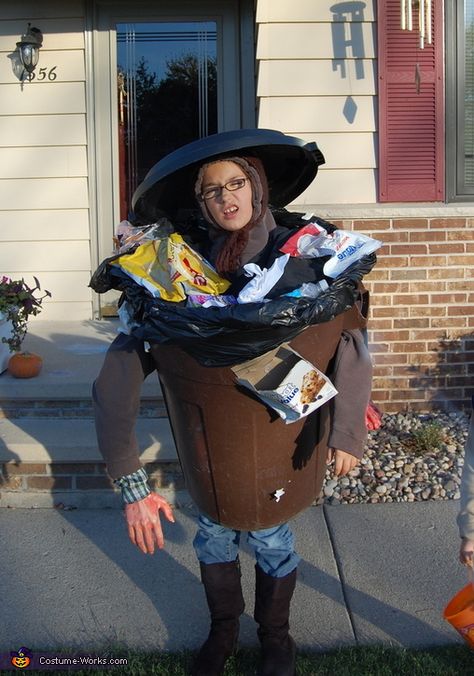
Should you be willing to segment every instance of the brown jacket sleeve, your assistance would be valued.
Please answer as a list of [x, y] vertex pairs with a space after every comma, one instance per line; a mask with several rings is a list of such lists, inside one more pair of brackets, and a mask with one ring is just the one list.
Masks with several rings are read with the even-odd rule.
[[141, 388], [144, 380], [155, 368], [154, 361], [149, 353], [145, 351], [143, 343], [131, 336], [119, 334], [107, 351], [103, 365], [99, 374], [93, 385], [92, 391], [96, 430], [99, 449], [106, 463], [108, 473], [114, 479], [137, 471], [142, 465], [139, 459], [139, 452], [135, 429], [136, 420], [139, 412]]
[[330, 401], [331, 421], [331, 429], [327, 446], [346, 451], [359, 458], [362, 457], [367, 436], [367, 429], [365, 419], [366, 410], [371, 396], [372, 376], [372, 364], [369, 352], [362, 331], [358, 329], [344, 330], [328, 374], [339, 393]]

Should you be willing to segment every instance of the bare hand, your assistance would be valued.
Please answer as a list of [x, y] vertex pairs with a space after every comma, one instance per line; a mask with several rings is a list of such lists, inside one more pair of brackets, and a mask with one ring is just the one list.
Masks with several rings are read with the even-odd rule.
[[334, 468], [333, 472], [335, 476], [341, 476], [348, 473], [359, 463], [359, 459], [353, 455], [345, 451], [329, 447], [327, 455], [327, 464], [331, 464], [334, 460]]
[[160, 509], [168, 521], [175, 523], [171, 505], [160, 495], [153, 492], [146, 497], [140, 500], [125, 506], [125, 517], [127, 522], [129, 538], [133, 544], [137, 546], [144, 554], [148, 553], [153, 554], [155, 550], [155, 545], [161, 550], [164, 546], [164, 540], [160, 518]]
[[459, 555], [459, 559], [462, 564], [468, 566], [472, 567], [474, 559], [473, 560], [474, 548], [474, 541], [466, 538], [462, 538], [460, 548]]

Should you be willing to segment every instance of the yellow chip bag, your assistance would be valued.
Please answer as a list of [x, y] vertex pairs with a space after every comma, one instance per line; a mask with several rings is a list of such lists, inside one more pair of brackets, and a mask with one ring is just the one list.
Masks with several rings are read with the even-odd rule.
[[220, 277], [212, 266], [197, 252], [188, 245], [179, 234], [173, 233], [168, 237], [148, 242], [138, 247], [133, 254], [121, 256], [111, 264], [119, 267], [138, 283], [146, 288], [154, 295], [165, 300], [177, 302], [184, 300], [187, 294], [199, 292], [204, 294], [219, 295], [225, 292], [230, 285], [229, 281]]

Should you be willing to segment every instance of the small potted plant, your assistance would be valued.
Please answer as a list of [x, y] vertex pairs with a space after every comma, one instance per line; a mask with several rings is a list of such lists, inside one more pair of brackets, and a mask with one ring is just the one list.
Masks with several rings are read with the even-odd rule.
[[[51, 293], [46, 290], [42, 291], [38, 279], [33, 277], [35, 285], [32, 289], [24, 280], [13, 280], [3, 275], [0, 279], [0, 333], [1, 337], [0, 350], [0, 372], [7, 368], [12, 375], [25, 378], [36, 376], [41, 371], [42, 361], [41, 356], [26, 352], [21, 352], [21, 346], [27, 331], [29, 317], [41, 313], [43, 298], [51, 297]], [[43, 294], [38, 296], [37, 292]]]

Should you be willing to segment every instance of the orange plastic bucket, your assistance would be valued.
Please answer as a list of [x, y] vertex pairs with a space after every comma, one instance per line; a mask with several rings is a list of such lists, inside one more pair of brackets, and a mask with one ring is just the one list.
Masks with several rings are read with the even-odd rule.
[[461, 635], [471, 649], [474, 649], [474, 584], [470, 582], [453, 597], [444, 610], [443, 616]]

